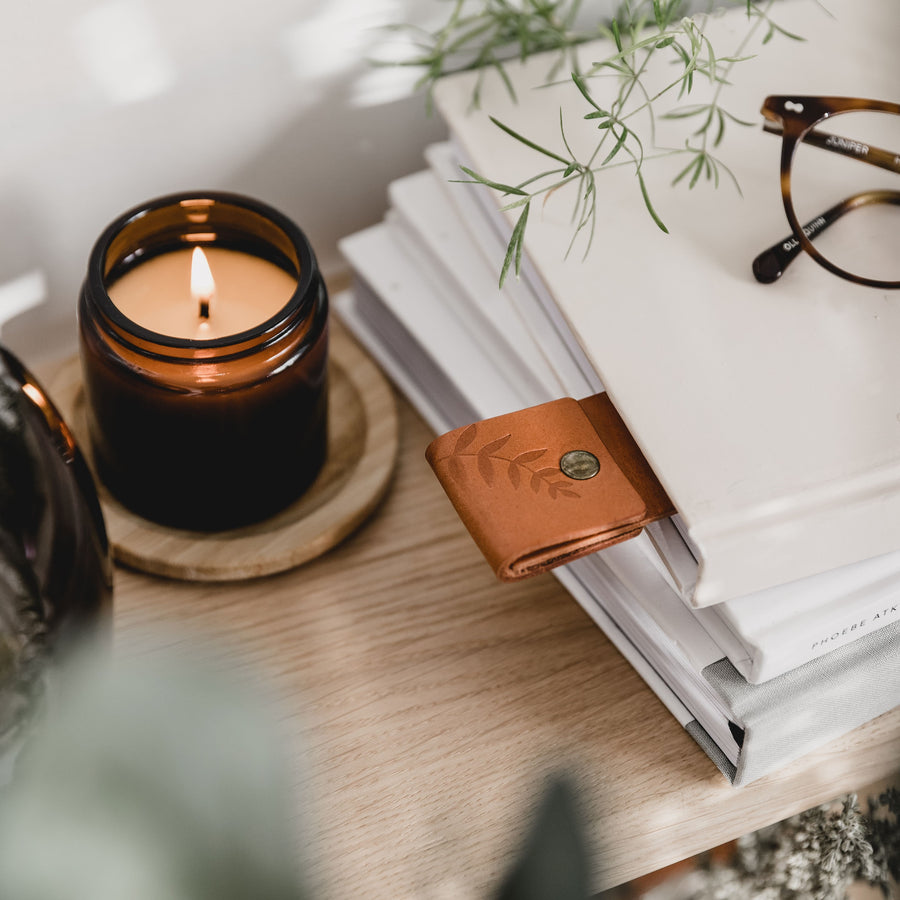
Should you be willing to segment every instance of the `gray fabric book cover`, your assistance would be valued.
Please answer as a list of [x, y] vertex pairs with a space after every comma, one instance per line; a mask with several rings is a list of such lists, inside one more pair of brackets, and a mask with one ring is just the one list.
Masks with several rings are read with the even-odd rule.
[[[736, 769], [730, 776], [736, 785], [745, 784], [828, 742], [894, 708], [900, 701], [900, 624], [893, 624], [761, 685], [749, 685], [726, 658], [705, 668], [702, 674], [725, 701], [734, 718], [744, 728], [744, 739]], [[715, 761], [715, 749], [704, 745], [701, 739], [700, 744]]]

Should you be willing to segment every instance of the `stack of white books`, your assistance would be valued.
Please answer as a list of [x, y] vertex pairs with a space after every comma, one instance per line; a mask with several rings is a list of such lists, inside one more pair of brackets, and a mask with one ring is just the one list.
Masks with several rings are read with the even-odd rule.
[[[670, 233], [661, 232], [646, 213], [633, 167], [623, 166], [597, 176], [601, 212], [590, 252], [565, 255], [572, 228], [566, 187], [533, 207], [525, 239], [521, 274], [498, 288], [498, 274], [516, 212], [501, 210], [505, 200], [481, 185], [461, 184], [461, 163], [496, 181], [514, 184], [539, 171], [542, 160], [489, 121], [488, 113], [545, 146], [558, 147], [562, 114], [570, 144], [586, 141], [583, 103], [571, 84], [543, 87], [547, 61], [536, 58], [506, 67], [517, 89], [513, 100], [500, 78], [483, 83], [481, 111], [470, 108], [475, 72], [451, 76], [436, 86], [436, 105], [450, 127], [452, 141], [428, 148], [426, 169], [390, 185], [390, 209], [382, 223], [345, 239], [341, 246], [356, 276], [353, 290], [336, 299], [339, 312], [437, 433], [564, 396], [582, 398], [605, 389], [679, 512], [634, 538], [554, 570], [556, 575], [735, 785], [749, 782], [898, 705], [900, 689], [900, 294], [856, 286], [801, 258], [776, 285], [757, 285], [749, 267], [753, 257], [786, 231], [778, 181], [780, 141], [758, 128], [731, 127], [718, 151], [742, 186], [671, 188], [670, 181], [684, 161], [664, 159], [642, 169], [652, 198]], [[839, 94], [891, 99], [900, 24], [888, 0], [862, 5], [835, 0], [826, 15], [814, 0], [787, 0], [776, 8], [779, 23], [808, 37], [804, 44], [775, 39], [737, 69], [726, 102], [741, 118], [756, 121], [763, 97], [772, 93]], [[715, 17], [707, 27], [722, 45], [747, 29], [742, 10]], [[586, 63], [611, 54], [603, 42], [582, 48]], [[605, 83], [590, 83], [602, 106]]]

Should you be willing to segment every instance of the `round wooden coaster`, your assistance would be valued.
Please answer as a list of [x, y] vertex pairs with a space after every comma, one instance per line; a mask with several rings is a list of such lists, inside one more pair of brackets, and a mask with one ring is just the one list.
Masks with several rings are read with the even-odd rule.
[[[183, 580], [224, 581], [248, 579], [289, 569], [315, 558], [336, 545], [366, 520], [383, 496], [389, 483], [397, 453], [397, 416], [392, 390], [372, 360], [341, 329], [333, 328], [329, 351], [329, 417], [328, 458], [316, 481], [299, 500], [275, 516], [254, 525], [228, 531], [209, 533], [174, 529], [148, 521], [121, 506], [94, 474], [115, 560], [145, 572]], [[81, 450], [94, 471], [87, 431], [79, 361], [77, 356], [66, 362], [46, 388], [74, 433]]]

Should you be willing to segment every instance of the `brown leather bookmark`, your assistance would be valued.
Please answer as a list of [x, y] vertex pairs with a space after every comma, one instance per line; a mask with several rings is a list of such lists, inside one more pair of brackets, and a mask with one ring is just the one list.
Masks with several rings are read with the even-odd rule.
[[537, 574], [639, 534], [644, 525], [675, 512], [671, 503], [606, 394], [599, 394], [581, 401], [565, 398], [465, 426], [435, 438], [425, 455], [469, 532], [500, 579], [511, 581]]

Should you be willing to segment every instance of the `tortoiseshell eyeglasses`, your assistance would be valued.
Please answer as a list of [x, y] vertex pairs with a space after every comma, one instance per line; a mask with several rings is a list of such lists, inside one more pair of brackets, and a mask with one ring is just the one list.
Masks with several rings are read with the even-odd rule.
[[768, 96], [762, 107], [765, 131], [782, 136], [781, 186], [784, 208], [793, 233], [758, 256], [752, 264], [757, 281], [773, 283], [802, 249], [830, 272], [857, 283], [882, 288], [900, 288], [900, 104], [846, 97]]

